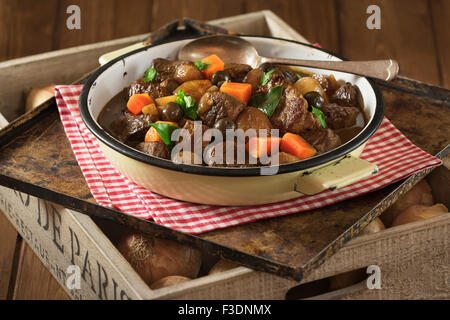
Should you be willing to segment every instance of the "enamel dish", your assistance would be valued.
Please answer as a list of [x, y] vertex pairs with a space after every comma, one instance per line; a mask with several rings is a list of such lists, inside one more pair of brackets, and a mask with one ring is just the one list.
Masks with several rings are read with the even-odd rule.
[[[99, 114], [108, 101], [138, 78], [142, 76], [154, 58], [164, 58], [176, 60], [178, 50], [191, 39], [186, 39], [142, 48], [123, 55], [102, 66], [89, 77], [82, 91], [79, 103], [81, 116], [88, 129], [96, 136], [105, 155], [111, 162], [113, 166], [132, 181], [152, 191], [167, 197], [196, 203], [216, 205], [238, 206], [271, 203], [294, 198], [304, 194], [312, 195], [328, 189], [340, 188], [375, 174], [379, 171], [376, 166], [358, 157], [364, 148], [364, 144], [374, 133], [381, 123], [384, 113], [384, 101], [379, 89], [372, 80], [346, 73], [304, 68], [317, 73], [334, 74], [337, 80], [342, 79], [358, 86], [362, 97], [367, 122], [363, 130], [350, 141], [331, 151], [302, 161], [281, 165], [275, 170], [267, 170], [263, 173], [261, 168], [226, 168], [179, 164], [143, 153], [120, 142], [105, 132], [97, 122]], [[254, 36], [243, 37], [255, 46], [260, 55], [287, 58], [325, 60], [342, 60], [327, 51], [299, 42], [268, 37]]]

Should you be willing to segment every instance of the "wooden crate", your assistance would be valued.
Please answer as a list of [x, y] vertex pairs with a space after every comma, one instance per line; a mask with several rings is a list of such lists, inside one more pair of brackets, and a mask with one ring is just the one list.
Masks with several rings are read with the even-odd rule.
[[[176, 286], [154, 290], [148, 287], [115, 248], [113, 244], [122, 230], [118, 226], [93, 219], [60, 206], [4, 187], [0, 187], [0, 208], [45, 265], [72, 298], [79, 299], [285, 299], [287, 292], [294, 293], [297, 286], [345, 272], [373, 265], [380, 266], [382, 274], [382, 289], [368, 290], [364, 282], [335, 292], [330, 292], [317, 298], [450, 298], [448, 279], [449, 271], [449, 247], [448, 230], [450, 222], [449, 215], [390, 229], [376, 234], [358, 237], [350, 242], [300, 283], [242, 267], [211, 276], [204, 276]], [[22, 93], [26, 88], [51, 83], [70, 83], [98, 66], [98, 57], [105, 53], [138, 42], [148, 35], [141, 35], [123, 39], [69, 49], [0, 63], [3, 77], [0, 84], [4, 89], [0, 95], [0, 110], [9, 121], [23, 113]], [[217, 20], [212, 23], [240, 33], [265, 34], [303, 41], [307, 41], [269, 10], [255, 13]], [[76, 264], [83, 274], [81, 289], [71, 290], [66, 288], [67, 267]], [[433, 173], [433, 177], [445, 176], [446, 169], [442, 166]], [[32, 70], [46, 69], [44, 74]], [[69, 62], [77, 68], [66, 68]]]

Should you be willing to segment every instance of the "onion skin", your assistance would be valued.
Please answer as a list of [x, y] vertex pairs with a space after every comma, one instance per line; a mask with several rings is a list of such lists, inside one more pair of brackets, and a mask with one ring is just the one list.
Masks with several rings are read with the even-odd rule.
[[189, 246], [183, 245], [173, 241], [150, 237], [137, 233], [126, 233], [120, 240], [117, 246], [119, 251], [132, 266], [145, 282], [150, 285], [160, 279], [168, 276], [177, 275], [192, 278], [197, 277], [201, 264], [202, 260], [200, 251]]
[[238, 264], [228, 260], [223, 259], [221, 260], [220, 260], [210, 269], [209, 274], [210, 275], [219, 273], [236, 268], [239, 266]]
[[162, 278], [155, 282], [150, 285], [150, 288], [154, 290], [175, 285], [181, 283], [186, 282], [191, 280], [190, 278], [181, 276], [175, 276], [169, 276]]
[[380, 216], [386, 227], [387, 226], [392, 226], [393, 222], [400, 213], [404, 211], [408, 208], [413, 205], [419, 204], [431, 206], [434, 202], [430, 187], [426, 180], [422, 180], [414, 186], [411, 190], [402, 196], [390, 207]]
[[393, 222], [392, 227], [416, 221], [418, 221], [430, 218], [444, 214], [449, 212], [446, 206], [442, 204], [438, 204], [431, 206], [417, 205], [413, 205], [408, 208], [399, 214]]

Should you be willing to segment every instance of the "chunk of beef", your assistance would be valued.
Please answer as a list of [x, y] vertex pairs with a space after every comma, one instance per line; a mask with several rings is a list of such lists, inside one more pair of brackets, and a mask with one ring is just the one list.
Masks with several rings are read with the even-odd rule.
[[320, 124], [316, 117], [313, 116], [311, 112], [308, 111], [308, 105], [306, 101], [299, 92], [293, 85], [288, 85], [286, 89], [283, 91], [283, 95], [274, 113], [271, 117], [271, 121], [280, 131], [281, 135], [287, 132], [298, 133], [313, 129], [319, 128]]
[[302, 133], [301, 136], [310, 144], [316, 149], [318, 153], [323, 153], [331, 150], [341, 145], [341, 140], [339, 136], [332, 130], [328, 128], [325, 129], [321, 128], [320, 129], [310, 130]]
[[336, 92], [332, 95], [331, 100], [331, 102], [337, 103], [338, 105], [343, 106], [355, 107], [359, 107], [358, 98], [358, 88], [350, 83], [348, 82], [347, 82], [336, 90]]
[[318, 81], [320, 85], [328, 96], [332, 96], [336, 91], [338, 89], [338, 85], [336, 80], [333, 75], [314, 74], [313, 73], [312, 78]]
[[155, 68], [157, 72], [157, 76], [155, 80], [158, 82], [168, 79], [173, 79], [180, 84], [187, 81], [194, 80], [199, 80], [203, 79], [203, 75], [195, 66], [193, 62], [187, 61], [171, 61], [166, 59], [158, 58], [153, 60], [151, 67]]
[[276, 71], [271, 74], [270, 74], [268, 82], [264, 85], [259, 84], [257, 85], [255, 93], [258, 94], [267, 94], [270, 90], [271, 89], [278, 86], [282, 86], [284, 90], [285, 89], [292, 84], [287, 80], [285, 78], [280, 72]]
[[340, 129], [350, 127], [355, 125], [357, 117], [359, 113], [359, 110], [353, 107], [348, 107], [340, 106], [334, 103], [330, 104], [325, 104], [321, 109], [324, 114], [327, 125], [329, 127], [332, 129]]
[[[194, 131], [195, 129], [194, 124], [195, 126], [194, 121], [190, 120], [191, 119], [186, 119], [183, 126], [182, 125], [182, 129], [187, 130], [190, 136], [191, 144], [191, 151], [194, 152], [194, 143], [196, 143], [196, 140], [194, 140]], [[202, 150], [210, 143], [207, 141], [203, 141], [203, 135], [205, 131], [209, 129], [209, 127], [203, 124], [200, 124], [200, 129], [201, 127], [200, 133], [199, 131], [197, 139], [201, 139], [202, 146]], [[180, 138], [179, 143], [183, 140]], [[200, 121], [197, 122], [200, 123]]]
[[149, 123], [155, 121], [150, 115], [139, 114], [141, 115], [135, 115], [126, 110], [125, 110], [122, 116], [113, 121], [111, 125], [111, 131], [114, 136], [121, 141], [127, 144], [131, 144], [139, 142], [145, 139], [145, 135], [150, 127]]
[[206, 92], [200, 100], [199, 105], [199, 113], [200, 117], [207, 126], [211, 127], [219, 120], [223, 118], [228, 118], [234, 121], [242, 110], [244, 109], [245, 105], [243, 102], [232, 96], [226, 93], [219, 91], [213, 92]]
[[234, 82], [243, 82], [244, 79], [248, 73], [252, 70], [251, 66], [247, 65], [248, 64], [229, 63], [224, 65], [224, 71], [226, 71], [230, 76], [231, 81]]
[[169, 159], [170, 158], [170, 154], [168, 149], [164, 142], [158, 141], [151, 141], [149, 142], [142, 142], [137, 145], [136, 148], [138, 150], [153, 156], [165, 159]]
[[166, 96], [172, 95], [172, 92], [179, 86], [178, 82], [172, 79], [166, 79], [160, 82], [156, 80], [146, 83], [143, 78], [142, 78], [133, 82], [130, 88], [128, 94], [130, 98], [133, 94], [139, 94], [146, 93], [150, 95], [154, 99]]

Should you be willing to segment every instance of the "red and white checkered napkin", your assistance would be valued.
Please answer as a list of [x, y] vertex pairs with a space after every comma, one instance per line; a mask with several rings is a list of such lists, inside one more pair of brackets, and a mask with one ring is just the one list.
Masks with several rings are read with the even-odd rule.
[[55, 93], [61, 119], [74, 153], [93, 196], [99, 204], [108, 207], [113, 207], [121, 211], [146, 219], [152, 219], [157, 223], [189, 233], [200, 233], [216, 229], [229, 227], [262, 219], [291, 214], [318, 208], [367, 193], [383, 187], [421, 170], [441, 164], [441, 160], [424, 152], [413, 144], [385, 118], [379, 129], [369, 140], [361, 157], [379, 166], [380, 174], [334, 191], [326, 191], [314, 196], [301, 196], [295, 199], [272, 204], [247, 207], [224, 207], [194, 204], [166, 198], [151, 192], [131, 182], [115, 169], [111, 165], [102, 152], [96, 139], [85, 126], [80, 116], [78, 108], [78, 100], [82, 86], [58, 86]]

